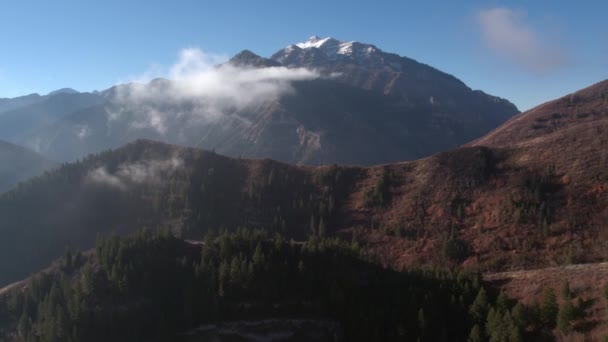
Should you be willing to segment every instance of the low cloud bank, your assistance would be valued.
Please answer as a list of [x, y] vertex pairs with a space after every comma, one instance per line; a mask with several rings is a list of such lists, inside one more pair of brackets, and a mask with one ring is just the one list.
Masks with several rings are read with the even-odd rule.
[[89, 183], [104, 185], [123, 190], [130, 185], [148, 183], [158, 184], [162, 182], [162, 177], [172, 173], [184, 165], [182, 158], [174, 157], [167, 160], [149, 160], [138, 162], [121, 164], [115, 172], [111, 172], [105, 167], [99, 167], [89, 172], [86, 178]]
[[162, 134], [166, 133], [171, 124], [171, 120], [208, 122], [217, 120], [229, 115], [278, 99], [282, 95], [293, 92], [292, 81], [311, 80], [320, 77], [318, 72], [303, 68], [270, 67], [266, 68], [238, 67], [228, 63], [218, 64], [219, 57], [204, 53], [198, 49], [185, 49], [180, 52], [178, 60], [168, 71], [165, 79], [156, 79], [146, 83], [135, 82], [117, 87], [113, 99], [114, 108], [110, 113], [110, 119], [117, 120], [128, 117], [133, 128], [151, 128]]

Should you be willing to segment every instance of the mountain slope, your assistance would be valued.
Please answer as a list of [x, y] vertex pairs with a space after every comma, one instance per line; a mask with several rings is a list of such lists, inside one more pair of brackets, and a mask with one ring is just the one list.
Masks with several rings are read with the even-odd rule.
[[13, 98], [0, 98], [0, 114], [4, 112], [19, 108], [25, 106], [41, 101], [43, 97], [38, 94], [32, 94]]
[[55, 164], [34, 152], [22, 147], [11, 144], [0, 140], [0, 193], [10, 189], [20, 182], [41, 174], [45, 171], [55, 166]]
[[608, 79], [564, 97], [548, 102], [516, 116], [487, 135], [475, 141], [470, 145], [485, 146], [500, 146], [532, 143], [536, 143], [551, 136], [557, 136], [568, 130], [574, 129], [578, 126], [587, 126], [591, 123], [597, 122], [601, 125], [608, 115]]
[[[270, 158], [289, 163], [311, 165], [339, 163], [368, 165], [414, 159], [459, 146], [488, 132], [518, 112], [515, 106], [505, 100], [472, 90], [454, 77], [407, 58], [385, 53], [369, 44], [349, 43], [351, 53], [340, 58], [330, 57], [323, 49], [332, 39], [318, 47], [300, 48], [296, 46], [281, 50], [271, 58], [264, 58], [246, 50], [233, 57], [228, 64], [214, 68], [219, 73], [228, 72], [231, 78], [249, 79], [254, 71], [267, 70], [263, 77], [271, 78], [291, 70], [318, 70], [321, 78], [281, 83], [280, 96], [273, 96], [246, 106], [237, 105], [244, 92], [255, 88], [255, 82], [246, 84], [236, 96], [238, 102], [218, 109], [213, 101], [202, 96], [186, 100], [175, 98], [157, 100], [175, 88], [181, 89], [179, 83], [156, 79], [147, 85], [121, 85], [102, 92], [105, 103], [78, 111], [34, 134], [27, 140], [30, 147], [56, 160], [74, 160], [92, 152], [119, 146], [139, 138], [153, 139], [175, 144], [210, 149], [233, 157]], [[135, 103], [125, 104], [125, 94], [137, 94]], [[147, 91], [158, 95], [144, 101], [138, 96]], [[273, 87], [280, 79], [275, 80], [263, 86]], [[367, 54], [359, 51], [373, 49], [373, 53]], [[320, 58], [306, 59], [309, 53]]]
[[275, 53], [271, 58], [289, 67], [305, 67], [317, 69], [339, 81], [360, 88], [398, 97], [407, 104], [412, 115], [417, 115], [416, 109], [427, 109], [424, 115], [443, 117], [448, 116], [455, 120], [471, 124], [482, 124], [480, 135], [485, 134], [489, 126], [500, 124], [517, 112], [516, 107], [506, 100], [491, 96], [479, 91], [473, 91], [457, 78], [432, 67], [409, 58], [385, 52], [373, 45], [356, 42], [340, 41], [329, 37], [323, 39], [313, 36], [305, 42], [289, 46]]
[[[268, 160], [231, 159], [214, 153], [146, 141], [142, 141], [65, 166], [0, 198], [0, 233], [9, 238], [2, 240], [0, 260], [9, 260], [17, 254], [22, 262], [22, 268], [10, 263], [0, 263], [0, 284], [19, 279], [61, 254], [66, 245], [89, 248], [98, 233], [125, 233], [141, 227], [158, 228], [169, 227], [184, 237], [198, 239], [208, 229], [235, 229], [242, 226], [263, 228], [282, 233], [288, 238], [303, 239], [313, 232], [340, 236], [360, 242], [368, 254], [385, 264], [396, 268], [419, 264], [450, 265], [459, 264], [484, 270], [495, 270], [549, 266], [573, 261], [590, 262], [606, 260], [606, 233], [604, 223], [608, 217], [608, 180], [604, 156], [608, 143], [604, 133], [608, 126], [607, 115], [592, 122], [577, 124], [527, 143], [496, 147], [472, 146], [441, 153], [420, 160], [372, 167], [295, 167]], [[578, 103], [581, 109], [606, 94], [601, 85], [595, 87], [597, 95]], [[38, 253], [32, 256], [17, 247], [26, 244], [36, 244]]]
[[8, 140], [17, 143], [25, 145], [38, 151], [37, 140], [32, 138], [38, 130], [42, 129], [73, 112], [82, 109], [90, 107], [94, 105], [103, 103], [105, 100], [98, 95], [89, 93], [76, 93], [63, 89], [45, 96], [35, 96], [36, 101], [29, 103], [24, 103], [9, 110], [0, 113], [0, 139]]

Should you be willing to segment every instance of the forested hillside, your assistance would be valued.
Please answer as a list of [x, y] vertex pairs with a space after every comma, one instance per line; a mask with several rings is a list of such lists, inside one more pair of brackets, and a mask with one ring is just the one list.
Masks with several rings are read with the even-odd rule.
[[[0, 297], [0, 332], [7, 341], [196, 341], [196, 327], [236, 320], [254, 321], [274, 317], [325, 321], [332, 329], [299, 337], [288, 332], [284, 337], [291, 341], [396, 341], [404, 339], [426, 341], [484, 341], [519, 341], [547, 337], [557, 321], [559, 307], [554, 294], [549, 293], [544, 303], [527, 306], [515, 302], [504, 295], [482, 285], [478, 275], [430, 269], [398, 272], [382, 268], [366, 260], [357, 244], [314, 236], [303, 244], [288, 242], [279, 233], [273, 236], [265, 231], [241, 229], [236, 233], [208, 234], [201, 244], [188, 243], [165, 233], [158, 234], [146, 231], [129, 238], [108, 237], [98, 239], [95, 253], [82, 254], [68, 251], [52, 270], [34, 278], [22, 290], [16, 289]], [[223, 342], [239, 336], [238, 330], [214, 336]], [[206, 328], [200, 331], [200, 342], [205, 340]]]
[[[92, 246], [97, 235], [113, 232], [120, 234], [131, 232], [140, 227], [167, 228], [181, 236], [199, 239], [210, 229], [235, 229], [242, 226], [262, 228], [283, 233], [289, 238], [301, 240], [307, 237], [312, 227], [327, 230], [337, 221], [336, 210], [347, 193], [347, 186], [361, 170], [333, 167], [317, 169], [298, 168], [268, 160], [253, 161], [227, 158], [214, 153], [140, 140], [121, 149], [92, 156], [78, 163], [64, 165], [57, 170], [39, 177], [0, 197], [0, 230], [7, 238], [0, 241], [0, 285], [17, 280], [41, 268], [64, 251], [66, 247], [87, 248]], [[22, 246], [35, 246], [36, 253], [28, 253]], [[11, 257], [19, 255], [20, 265], [12, 264]]]

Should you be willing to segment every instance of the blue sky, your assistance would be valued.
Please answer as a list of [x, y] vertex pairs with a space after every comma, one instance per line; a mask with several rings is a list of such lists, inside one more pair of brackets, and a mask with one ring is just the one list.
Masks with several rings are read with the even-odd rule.
[[386, 51], [410, 57], [456, 76], [473, 88], [509, 99], [522, 110], [608, 78], [608, 24], [605, 19], [608, 8], [608, 1], [587, 1], [583, 4], [572, 1], [365, 1], [202, 1], [125, 1], [33, 1], [21, 0], [1, 3], [0, 17], [0, 97], [11, 97], [36, 92], [43, 94], [62, 87], [71, 87], [81, 91], [100, 90], [171, 65], [182, 48], [197, 47], [208, 53], [229, 56], [245, 48], [267, 57], [286, 45], [305, 40], [312, 34], [371, 43]]

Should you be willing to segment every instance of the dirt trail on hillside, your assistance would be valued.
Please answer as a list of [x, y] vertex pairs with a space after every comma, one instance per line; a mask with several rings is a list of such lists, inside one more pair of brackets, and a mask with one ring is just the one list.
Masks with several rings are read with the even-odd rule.
[[508, 279], [527, 280], [538, 278], [542, 279], [565, 275], [567, 278], [571, 278], [582, 275], [587, 277], [591, 271], [596, 275], [604, 275], [608, 276], [608, 262], [602, 262], [604, 263], [586, 264], [580, 264], [547, 268], [531, 270], [512, 271], [506, 272], [488, 274], [484, 275], [484, 280], [491, 282]]

